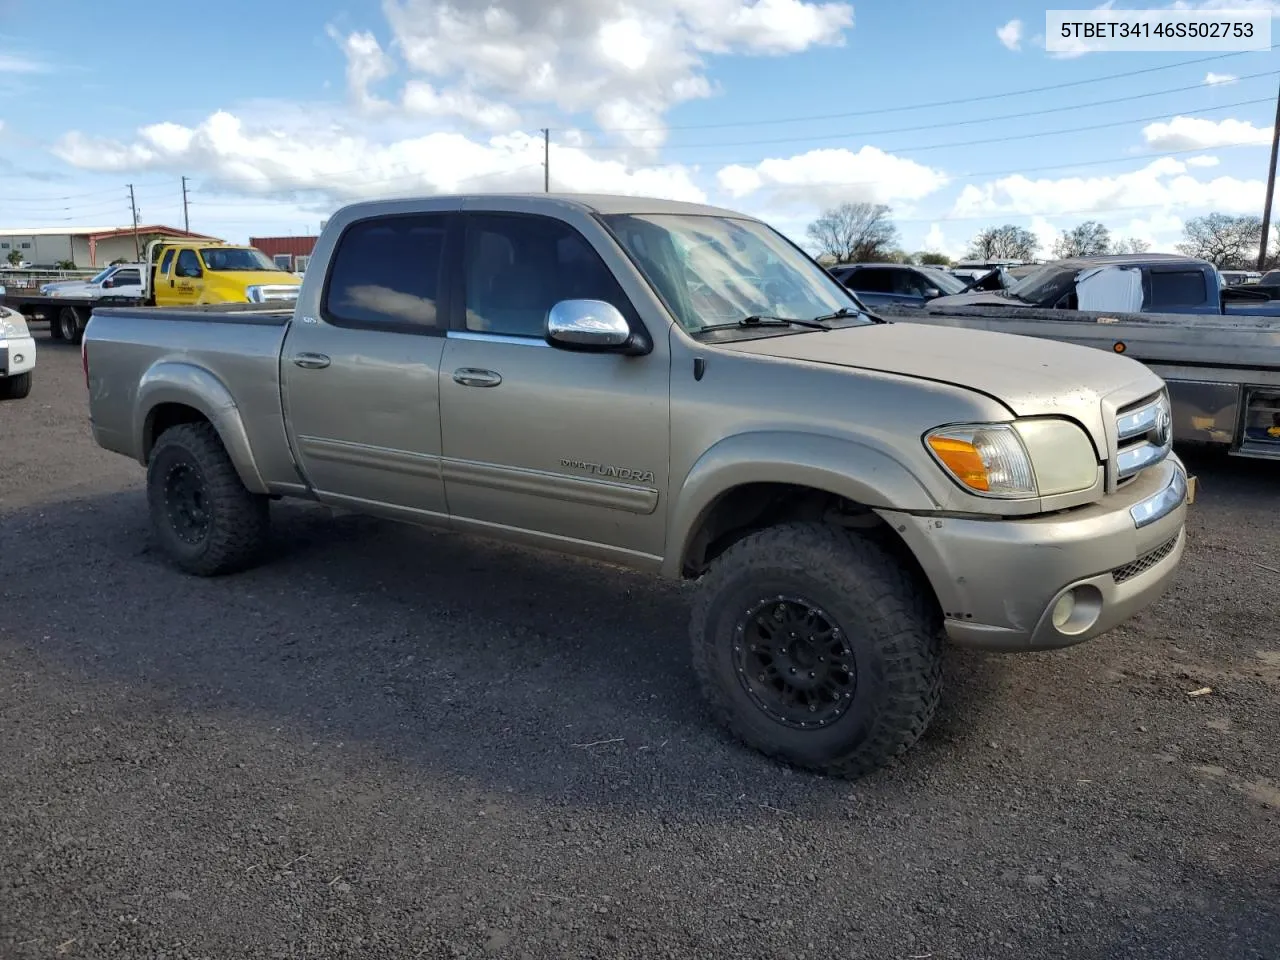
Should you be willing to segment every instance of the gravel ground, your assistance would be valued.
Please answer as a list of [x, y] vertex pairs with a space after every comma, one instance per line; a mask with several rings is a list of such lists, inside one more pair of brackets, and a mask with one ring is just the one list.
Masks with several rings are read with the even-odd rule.
[[1280, 955], [1280, 516], [1275, 508], [1280, 466], [1201, 457], [1190, 460], [1202, 483], [1187, 562], [1172, 594], [1156, 608], [1102, 639], [1065, 652], [1014, 657], [953, 654], [943, 714], [905, 763], [854, 784], [795, 773], [732, 743], [710, 724], [695, 690], [685, 638], [686, 591], [608, 568], [291, 504], [276, 506], [276, 554], [261, 570], [211, 582], [173, 572], [151, 546], [138, 465], [95, 448], [88, 433], [78, 351], [40, 336], [39, 368], [31, 397], [0, 408], [0, 957], [198, 958], [341, 957], [686, 958], [1274, 958]]

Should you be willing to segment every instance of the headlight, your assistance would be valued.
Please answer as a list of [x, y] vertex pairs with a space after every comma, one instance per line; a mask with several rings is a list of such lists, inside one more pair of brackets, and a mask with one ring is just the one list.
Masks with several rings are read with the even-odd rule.
[[0, 309], [0, 338], [26, 338], [30, 333], [25, 319], [20, 313]]
[[1044, 497], [1090, 489], [1097, 481], [1098, 461], [1091, 441], [1082, 429], [1070, 421], [1054, 418], [1034, 418], [1007, 423], [966, 425], [941, 428], [926, 435], [925, 444], [949, 475], [968, 490], [982, 496], [1006, 499]]

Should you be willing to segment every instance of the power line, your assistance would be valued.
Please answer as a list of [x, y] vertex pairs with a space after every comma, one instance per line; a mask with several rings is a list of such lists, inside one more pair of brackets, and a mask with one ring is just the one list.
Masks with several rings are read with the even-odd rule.
[[[742, 126], [759, 126], [786, 123], [831, 120], [975, 103], [1064, 89], [1226, 59], [1260, 51], [1237, 51], [1091, 78], [1017, 90], [977, 96], [855, 111], [795, 117], [759, 119], [702, 124], [680, 124], [657, 127], [581, 127], [585, 131], [595, 131], [608, 133], [647, 132], [682, 129], [717, 129]], [[1280, 44], [1273, 44], [1270, 49], [1275, 50]]]
[[[662, 150], [759, 145], [868, 137], [949, 127], [967, 126], [985, 123], [1023, 119], [1126, 102], [1203, 88], [1202, 83], [1182, 87], [1070, 105], [1016, 113], [892, 128], [802, 136], [734, 141], [664, 144]], [[584, 152], [616, 152], [619, 148], [614, 146], [577, 147]], [[1280, 71], [1268, 71], [1237, 78], [1241, 80], [1280, 76]], [[1224, 109], [1234, 105], [1228, 104], [1204, 108], [1204, 110]], [[1193, 111], [1179, 111], [1184, 115]], [[1142, 120], [1122, 122], [1144, 122]]]

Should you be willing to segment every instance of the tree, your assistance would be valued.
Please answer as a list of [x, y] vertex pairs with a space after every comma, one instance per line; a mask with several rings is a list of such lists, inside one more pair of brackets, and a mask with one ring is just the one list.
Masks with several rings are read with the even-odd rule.
[[1006, 224], [1001, 226], [988, 228], [982, 231], [971, 241], [969, 255], [978, 260], [1007, 259], [1030, 260], [1039, 248], [1039, 242], [1031, 230], [1012, 224]]
[[1111, 247], [1111, 240], [1108, 228], [1098, 221], [1088, 220], [1069, 230], [1063, 231], [1053, 247], [1054, 257], [1061, 258], [1104, 255], [1108, 253]]
[[883, 260], [897, 239], [897, 230], [889, 218], [890, 209], [887, 205], [862, 202], [848, 202], [826, 211], [807, 227], [807, 235], [822, 253], [831, 255], [839, 262], [855, 262]]
[[16, 267], [22, 262], [22, 254], [18, 249], [14, 249], [9, 252], [7, 259], [11, 266]]
[[1212, 262], [1221, 269], [1250, 268], [1256, 264], [1261, 240], [1261, 217], [1247, 215], [1233, 216], [1216, 212], [1188, 220], [1184, 227], [1184, 242], [1177, 245], [1180, 252]]
[[919, 264], [924, 265], [950, 266], [952, 262], [950, 258], [945, 254], [939, 252], [927, 251], [923, 251], [915, 253], [915, 259]]
[[1150, 243], [1142, 239], [1130, 237], [1131, 238], [1123, 238], [1115, 242], [1113, 246], [1113, 251], [1118, 254], [1139, 254], [1147, 252], [1150, 248]]

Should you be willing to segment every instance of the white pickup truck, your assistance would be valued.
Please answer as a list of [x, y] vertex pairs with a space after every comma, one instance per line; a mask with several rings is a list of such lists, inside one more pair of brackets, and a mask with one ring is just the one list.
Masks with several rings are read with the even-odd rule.
[[25, 317], [19, 312], [0, 306], [0, 400], [25, 398], [30, 392], [36, 359], [36, 346], [28, 328]]

